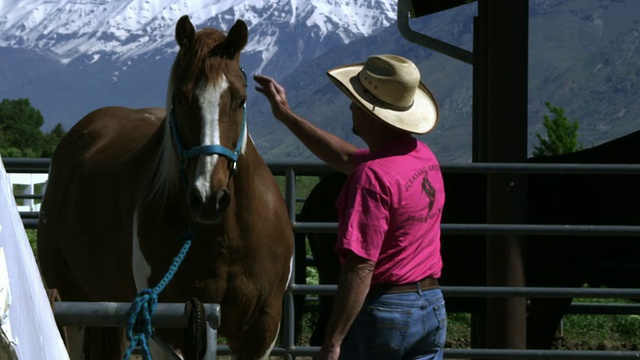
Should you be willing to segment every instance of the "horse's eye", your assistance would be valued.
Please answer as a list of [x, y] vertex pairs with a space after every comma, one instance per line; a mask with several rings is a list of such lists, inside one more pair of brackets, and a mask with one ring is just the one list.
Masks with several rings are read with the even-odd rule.
[[243, 108], [246, 102], [246, 99], [242, 99], [239, 103], [239, 108]]

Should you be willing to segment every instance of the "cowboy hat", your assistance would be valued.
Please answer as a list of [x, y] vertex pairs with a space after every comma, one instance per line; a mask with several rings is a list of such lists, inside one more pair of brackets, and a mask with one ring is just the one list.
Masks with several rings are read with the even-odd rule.
[[407, 59], [399, 56], [386, 54], [370, 56], [365, 63], [352, 64], [330, 69], [327, 73], [331, 80], [353, 101], [359, 104], [375, 117], [393, 127], [403, 131], [415, 134], [425, 134], [434, 128], [439, 119], [438, 106], [436, 100], [428, 89], [420, 80], [420, 73], [414, 63]]

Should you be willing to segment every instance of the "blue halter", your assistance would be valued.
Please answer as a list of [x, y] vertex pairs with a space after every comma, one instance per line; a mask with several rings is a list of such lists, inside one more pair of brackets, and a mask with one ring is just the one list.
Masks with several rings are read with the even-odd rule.
[[237, 162], [242, 150], [247, 129], [247, 117], [246, 102], [243, 107], [243, 116], [240, 134], [237, 145], [235, 150], [231, 150], [219, 144], [209, 145], [202, 145], [187, 149], [185, 149], [180, 139], [175, 119], [173, 103], [170, 112], [169, 120], [173, 141], [177, 149], [178, 154], [183, 170], [186, 169], [187, 163], [190, 158], [201, 155], [207, 155], [207, 156], [216, 154], [224, 156], [231, 161], [231, 177], [237, 172]]

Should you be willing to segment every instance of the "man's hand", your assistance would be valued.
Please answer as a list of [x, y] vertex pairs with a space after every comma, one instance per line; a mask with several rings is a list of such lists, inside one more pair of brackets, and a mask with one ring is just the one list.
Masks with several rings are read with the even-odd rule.
[[346, 174], [353, 172], [353, 162], [351, 156], [358, 150], [355, 146], [333, 134], [323, 130], [302, 117], [296, 114], [289, 106], [285, 90], [279, 83], [272, 78], [260, 75], [254, 75], [253, 78], [258, 84], [256, 91], [263, 94], [269, 101], [274, 117], [283, 124], [313, 153], [330, 166]]
[[358, 314], [360, 312], [371, 285], [371, 281], [375, 267], [375, 262], [361, 257], [350, 251], [346, 256], [345, 262], [342, 266], [338, 286], [338, 291], [335, 297], [334, 305], [327, 328], [320, 359], [325, 360], [337, 360], [340, 355], [340, 348], [345, 337]]
[[290, 111], [285, 90], [277, 81], [270, 77], [259, 75], [254, 75], [253, 77], [256, 82], [260, 85], [255, 88], [258, 92], [266, 96], [270, 103], [274, 117], [280, 121], [284, 120]]
[[336, 347], [326, 348], [323, 346], [321, 349], [321, 353], [319, 357], [315, 360], [339, 360], [340, 354], [340, 346]]

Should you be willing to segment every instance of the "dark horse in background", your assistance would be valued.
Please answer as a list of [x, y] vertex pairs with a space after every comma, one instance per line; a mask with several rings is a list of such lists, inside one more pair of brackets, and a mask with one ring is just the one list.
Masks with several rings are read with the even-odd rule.
[[[232, 353], [239, 359], [262, 359], [267, 357], [276, 340], [281, 320], [282, 298], [290, 276], [293, 246], [293, 231], [283, 196], [271, 172], [257, 151], [247, 129], [246, 96], [246, 77], [239, 64], [240, 52], [248, 41], [248, 27], [239, 19], [227, 33], [209, 27], [197, 32], [186, 15], [177, 22], [175, 35], [179, 50], [170, 73], [166, 109], [132, 109], [117, 107], [101, 108], [87, 115], [72, 128], [56, 149], [52, 159], [48, 186], [42, 204], [38, 230], [38, 256], [46, 287], [57, 289], [63, 301], [132, 302], [139, 291], [159, 286], [187, 242], [186, 255], [173, 276], [157, 296], [159, 302], [185, 303], [196, 297], [200, 302], [221, 304], [220, 332], [227, 340]], [[123, 359], [123, 328], [88, 328], [69, 335], [72, 359]], [[155, 334], [190, 359], [214, 356], [213, 347], [206, 349], [185, 346], [181, 329], [156, 329]], [[150, 348], [155, 360], [167, 354], [153, 343]]]
[[[580, 287], [586, 284], [592, 287], [640, 287], [640, 241], [630, 237], [572, 235], [567, 237], [551, 236], [528, 236], [526, 240], [525, 263], [526, 285], [533, 287]], [[528, 174], [527, 179], [527, 208], [529, 224], [587, 225], [640, 225], [640, 175], [584, 174]], [[440, 283], [444, 286], [486, 286], [486, 260], [485, 237], [481, 235], [464, 235], [443, 233], [441, 250], [444, 267]], [[446, 201], [442, 220], [443, 224], [486, 224], [486, 192], [487, 176], [483, 174], [444, 172]], [[640, 141], [639, 131], [592, 148], [564, 155], [528, 159], [531, 162], [542, 163], [613, 164], [640, 164], [640, 152], [636, 149]], [[527, 348], [551, 349], [559, 323], [571, 304], [572, 298], [530, 298], [527, 319]], [[299, 222], [336, 222], [335, 201], [346, 177], [338, 172], [324, 176], [311, 192], [298, 216]], [[335, 234], [297, 233], [296, 247], [302, 247], [307, 237], [319, 272], [320, 284], [336, 284], [339, 276], [339, 263], [333, 248], [335, 244]], [[446, 297], [449, 312], [481, 313], [485, 307], [483, 298]], [[312, 345], [321, 345], [334, 297], [322, 295], [317, 325], [310, 341]]]

